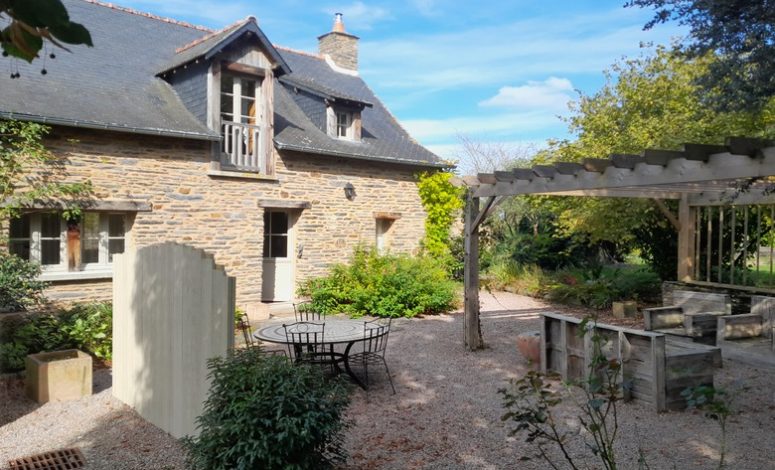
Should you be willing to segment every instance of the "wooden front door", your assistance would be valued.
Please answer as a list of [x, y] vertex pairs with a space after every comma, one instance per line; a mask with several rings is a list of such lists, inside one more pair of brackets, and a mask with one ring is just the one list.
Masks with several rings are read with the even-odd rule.
[[278, 302], [291, 301], [293, 296], [294, 278], [294, 260], [295, 246], [293, 234], [293, 227], [296, 217], [293, 211], [277, 209], [266, 209], [264, 215], [263, 263], [262, 282], [262, 296], [264, 301]]

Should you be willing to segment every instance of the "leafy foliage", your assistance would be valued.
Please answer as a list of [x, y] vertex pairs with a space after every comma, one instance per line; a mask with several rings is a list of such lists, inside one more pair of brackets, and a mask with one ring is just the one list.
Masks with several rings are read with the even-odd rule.
[[43, 45], [44, 39], [63, 49], [67, 50], [62, 43], [71, 44], [84, 44], [88, 46], [93, 46], [90, 34], [83, 25], [70, 21], [68, 13], [61, 0], [1, 0], [0, 5], [0, 18], [6, 17], [11, 21], [0, 33], [0, 42], [4, 55], [10, 55], [31, 62], [36, 58]]
[[463, 206], [462, 193], [462, 188], [457, 188], [450, 183], [451, 173], [445, 172], [423, 172], [418, 177], [418, 189], [420, 198], [427, 215], [425, 221], [425, 237], [423, 241], [423, 246], [427, 253], [437, 258], [446, 259], [450, 254], [450, 229]]
[[706, 417], [718, 422], [721, 432], [720, 449], [719, 470], [725, 467], [727, 429], [727, 422], [732, 413], [732, 396], [724, 390], [716, 388], [712, 386], [700, 386], [692, 388], [687, 388], [681, 392], [681, 396], [687, 400], [688, 407], [702, 410]]
[[0, 218], [4, 218], [17, 216], [21, 208], [36, 201], [48, 201], [60, 203], [64, 208], [63, 217], [67, 219], [75, 218], [80, 215], [82, 207], [88, 203], [93, 194], [91, 182], [61, 182], [64, 160], [47, 151], [41, 140], [50, 131], [48, 127], [36, 123], [6, 120], [0, 120], [0, 198], [6, 202], [0, 208]]
[[40, 273], [40, 267], [36, 264], [22, 259], [5, 251], [0, 251], [0, 311], [20, 311], [25, 310], [33, 306], [42, 304], [45, 300], [43, 292], [47, 284], [36, 279]]
[[694, 81], [699, 87], [704, 99], [720, 111], [758, 109], [770, 104], [775, 93], [775, 40], [775, 10], [771, 2], [756, 0], [632, 0], [625, 5], [655, 9], [655, 15], [643, 28], [649, 29], [660, 23], [675, 21], [690, 28], [690, 34], [680, 50], [688, 57], [697, 58], [713, 52], [715, 59], [704, 72], [696, 77]]
[[330, 468], [346, 459], [346, 452], [342, 445], [342, 434], [346, 427], [343, 414], [348, 402], [347, 390], [340, 382], [325, 379], [319, 369], [303, 366], [295, 366], [283, 356], [264, 356], [258, 348], [232, 350], [227, 358], [218, 357], [209, 361], [211, 388], [203, 413], [198, 419], [199, 437], [184, 440], [192, 468], [212, 470], [223, 469], [315, 469]]
[[86, 351], [101, 359], [112, 360], [112, 307], [110, 303], [78, 304], [69, 309], [55, 314], [30, 314], [13, 327], [12, 331], [4, 333], [3, 342], [0, 348], [0, 370], [7, 371], [20, 370], [24, 368], [24, 358], [28, 354], [74, 348]]
[[383, 317], [412, 317], [419, 314], [430, 314], [448, 311], [455, 307], [456, 299], [456, 286], [449, 278], [441, 262], [429, 256], [413, 257], [405, 255], [379, 255], [376, 251], [357, 248], [350, 263], [334, 265], [327, 276], [308, 280], [299, 288], [299, 294], [310, 298], [314, 309], [326, 314], [345, 313], [353, 317], [368, 315]]

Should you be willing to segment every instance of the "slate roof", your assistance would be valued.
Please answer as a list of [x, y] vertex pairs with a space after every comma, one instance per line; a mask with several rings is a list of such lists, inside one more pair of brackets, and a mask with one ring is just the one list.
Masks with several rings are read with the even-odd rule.
[[[210, 140], [219, 140], [218, 133], [210, 129], [188, 109], [171, 85], [157, 75], [161, 72], [205, 56], [239, 29], [256, 24], [247, 19], [219, 32], [90, 0], [63, 0], [73, 21], [83, 23], [90, 30], [95, 47], [72, 46], [72, 54], [57, 49], [49, 50], [57, 55], [56, 59], [39, 59], [29, 65], [20, 61], [0, 60], [0, 64], [9, 66], [8, 73], [0, 73], [0, 117], [23, 119], [53, 124]], [[275, 86], [275, 145], [280, 149], [374, 160], [394, 161], [425, 166], [449, 166], [412, 139], [377, 98], [360, 77], [335, 72], [321, 57], [278, 47], [270, 52], [284, 70], [289, 70], [286, 85], [279, 83]], [[294, 98], [293, 82], [340, 99], [363, 103], [362, 119], [363, 139], [361, 143], [330, 138]], [[18, 67], [22, 77], [12, 81], [10, 67]], [[47, 75], [39, 73], [45, 67]]]

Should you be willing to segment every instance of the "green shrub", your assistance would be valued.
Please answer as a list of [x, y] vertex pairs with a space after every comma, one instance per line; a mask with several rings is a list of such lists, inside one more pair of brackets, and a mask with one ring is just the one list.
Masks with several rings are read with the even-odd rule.
[[204, 412], [197, 420], [200, 433], [198, 437], [184, 439], [191, 467], [198, 469], [314, 469], [331, 468], [346, 459], [346, 453], [342, 446], [342, 438], [346, 425], [343, 420], [343, 413], [348, 403], [347, 389], [337, 380], [326, 380], [319, 369], [303, 366], [295, 366], [283, 356], [266, 356], [254, 348], [233, 350], [227, 358], [213, 358], [209, 362], [211, 384], [209, 396], [205, 403]]
[[112, 360], [112, 304], [107, 303], [78, 304], [65, 312], [62, 327], [64, 334], [68, 336], [69, 341], [78, 348], [89, 352], [100, 359], [107, 360]]
[[91, 303], [77, 305], [60, 313], [54, 314], [31, 314], [18, 322], [13, 327], [14, 331], [3, 333], [8, 338], [0, 347], [0, 370], [6, 372], [17, 371], [24, 368], [24, 359], [26, 355], [40, 352], [76, 348], [86, 351], [103, 360], [112, 360], [112, 307], [110, 303]]
[[32, 306], [43, 303], [45, 299], [42, 293], [47, 284], [36, 279], [40, 274], [40, 268], [37, 264], [24, 260], [13, 254], [0, 250], [0, 312], [17, 311], [22, 311]]
[[405, 255], [380, 255], [373, 251], [357, 248], [349, 265], [339, 264], [333, 266], [327, 276], [308, 280], [299, 288], [299, 294], [310, 298], [314, 309], [327, 314], [345, 313], [353, 317], [368, 315], [383, 317], [412, 317], [419, 314], [433, 314], [452, 310], [456, 304], [456, 284], [449, 279], [441, 262], [431, 257], [412, 257]]

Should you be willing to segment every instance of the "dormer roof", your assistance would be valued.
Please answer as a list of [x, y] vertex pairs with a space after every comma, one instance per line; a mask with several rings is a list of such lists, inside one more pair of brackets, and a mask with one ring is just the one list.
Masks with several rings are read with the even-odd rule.
[[198, 59], [209, 60], [229, 46], [242, 39], [247, 35], [254, 35], [262, 48], [276, 66], [277, 76], [290, 73], [290, 68], [279, 53], [258, 26], [256, 18], [250, 16], [218, 31], [212, 32], [176, 49], [175, 55], [170, 63], [165, 65], [164, 69], [157, 72], [161, 75]]

